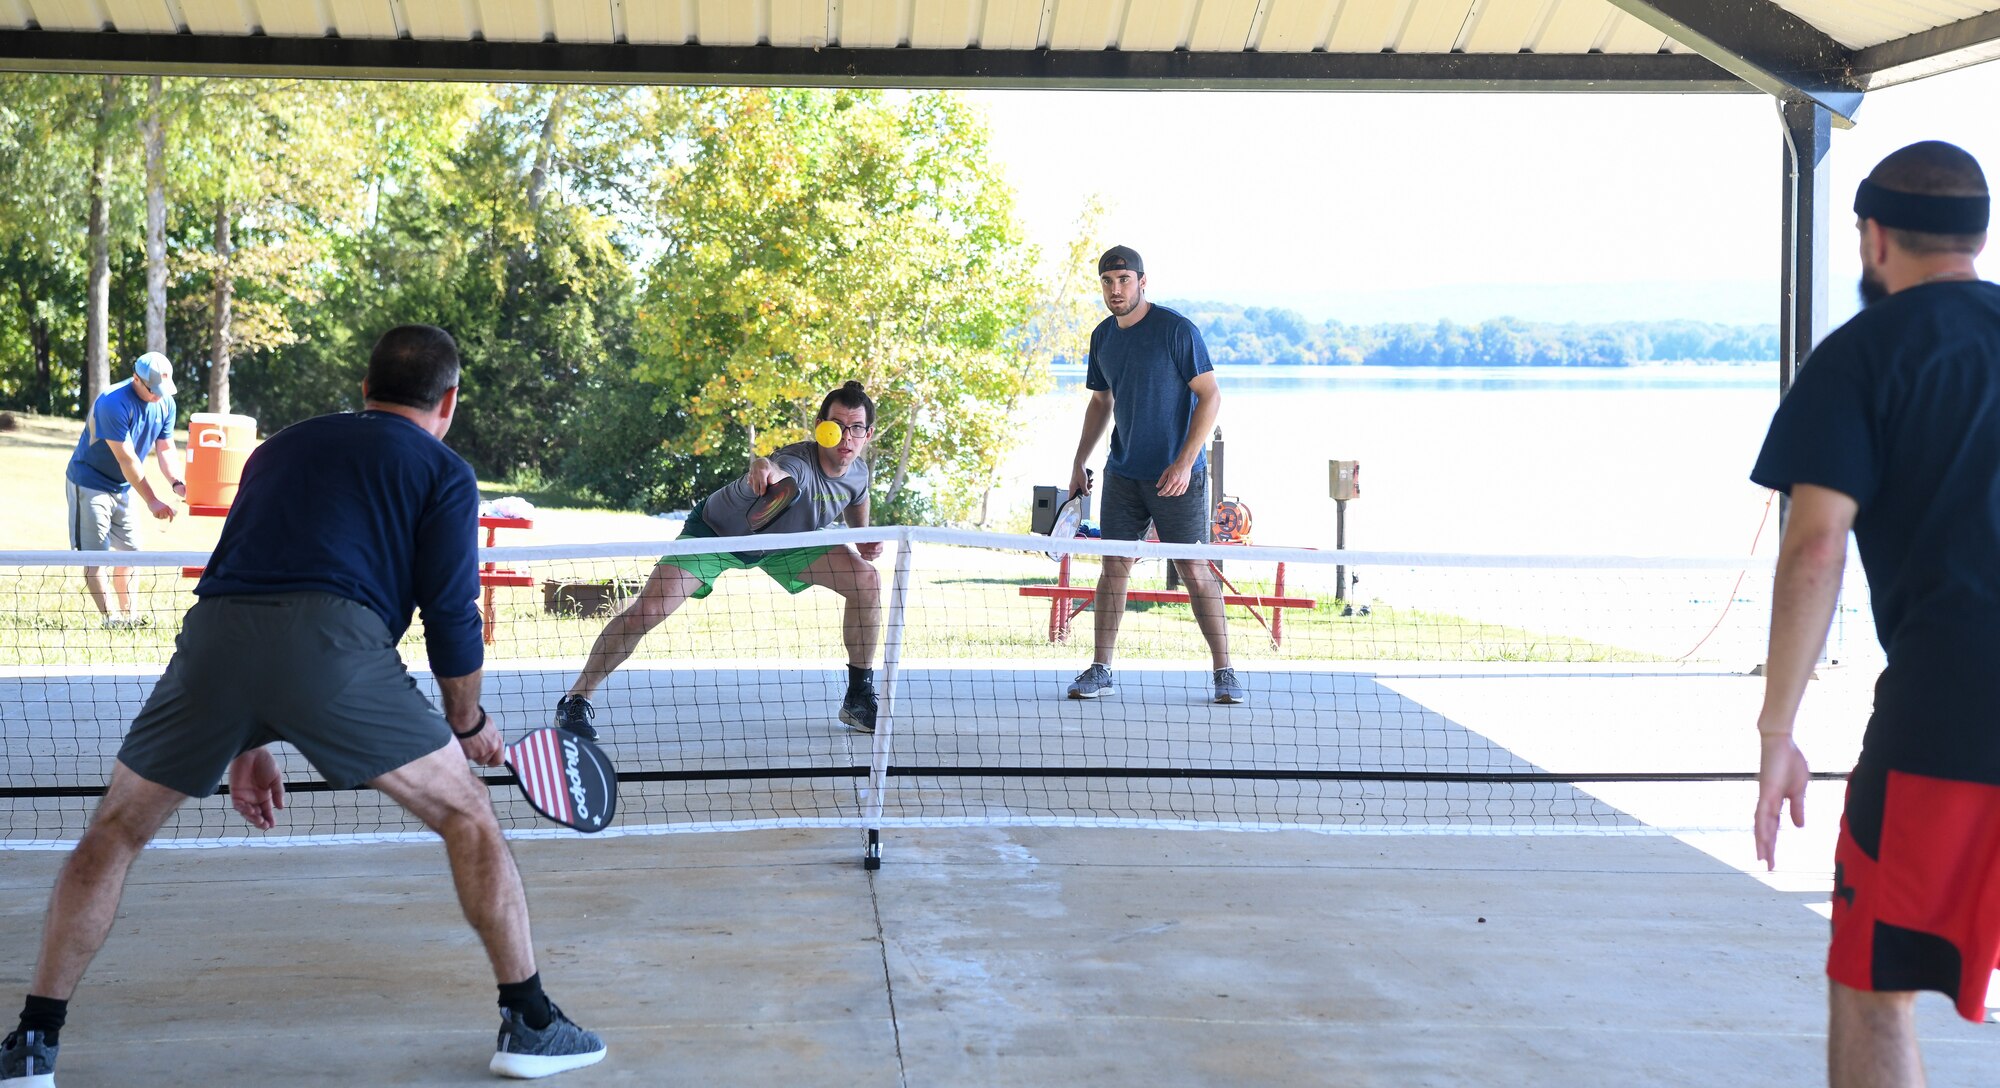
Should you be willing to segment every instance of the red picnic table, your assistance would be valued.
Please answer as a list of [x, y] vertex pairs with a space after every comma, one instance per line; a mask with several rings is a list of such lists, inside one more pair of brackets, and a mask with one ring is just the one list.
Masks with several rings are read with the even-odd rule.
[[[1222, 596], [1223, 604], [1245, 606], [1268, 632], [1275, 647], [1282, 644], [1282, 609], [1310, 609], [1316, 607], [1315, 599], [1284, 595], [1285, 563], [1277, 562], [1273, 592], [1269, 594], [1244, 594], [1226, 578], [1215, 561], [1209, 561], [1210, 569], [1228, 590]], [[1019, 587], [1021, 596], [1047, 598], [1051, 600], [1048, 636], [1050, 642], [1067, 642], [1072, 620], [1093, 602], [1097, 590], [1092, 586], [1072, 585], [1070, 581], [1072, 555], [1064, 554], [1060, 560], [1058, 582], [1053, 585], [1035, 585]], [[1126, 600], [1148, 603], [1188, 603], [1190, 599], [1186, 590], [1128, 590]], [[1258, 609], [1270, 609], [1268, 622]]]

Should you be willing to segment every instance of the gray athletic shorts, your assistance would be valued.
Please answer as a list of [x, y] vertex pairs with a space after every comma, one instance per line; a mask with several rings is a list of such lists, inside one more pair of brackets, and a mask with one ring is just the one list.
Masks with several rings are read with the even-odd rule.
[[1155, 527], [1159, 541], [1165, 543], [1206, 543], [1211, 519], [1205, 467], [1191, 473], [1188, 489], [1180, 496], [1162, 497], [1157, 494], [1157, 479], [1141, 481], [1107, 472], [1100, 497], [1100, 524], [1103, 538], [1109, 540], [1142, 540], [1149, 520]]
[[72, 550], [96, 551], [107, 550], [136, 550], [139, 542], [138, 524], [131, 511], [131, 491], [112, 493], [83, 487], [65, 478], [68, 517], [69, 545]]
[[213, 794], [233, 758], [276, 739], [291, 743], [336, 788], [351, 788], [436, 751], [452, 740], [449, 727], [406, 670], [380, 617], [362, 604], [322, 592], [204, 598], [188, 611], [173, 657], [129, 731], [117, 758], [144, 779], [197, 798]]

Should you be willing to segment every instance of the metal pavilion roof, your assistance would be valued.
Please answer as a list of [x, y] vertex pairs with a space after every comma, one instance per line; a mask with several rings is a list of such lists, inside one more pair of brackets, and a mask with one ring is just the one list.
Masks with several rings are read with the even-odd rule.
[[1869, 90], [2000, 56], [2000, 0], [0, 0], [0, 68], [23, 70], [295, 74], [360, 77], [899, 86], [1180, 87], [1336, 90], [1758, 91], [1824, 106], [1842, 123]]

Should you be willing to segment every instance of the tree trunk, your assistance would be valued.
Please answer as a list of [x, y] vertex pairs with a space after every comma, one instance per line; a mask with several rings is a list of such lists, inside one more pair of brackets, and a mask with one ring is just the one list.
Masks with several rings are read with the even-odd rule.
[[528, 180], [527, 198], [531, 215], [538, 212], [545, 195], [548, 175], [553, 153], [553, 146], [560, 131], [561, 119], [570, 91], [568, 87], [558, 87], [555, 92], [545, 116], [535, 161]]
[[230, 410], [229, 370], [233, 291], [231, 224], [230, 209], [227, 200], [218, 200], [215, 209], [214, 242], [216, 265], [214, 276], [211, 334], [212, 350], [210, 362], [208, 411], [227, 414]]
[[109, 268], [108, 193], [110, 182], [111, 136], [110, 118], [115, 107], [120, 76], [104, 76], [102, 80], [102, 104], [93, 141], [87, 225], [89, 260], [86, 300], [86, 346], [84, 404], [86, 411], [109, 385], [108, 338]]
[[163, 79], [157, 75], [150, 78], [148, 93], [148, 111], [141, 125], [145, 159], [147, 288], [145, 318], [145, 338], [148, 351], [165, 353], [167, 349], [166, 329], [167, 277], [165, 236], [166, 211], [164, 192], [164, 132], [162, 112]]
[[896, 469], [883, 500], [884, 507], [893, 503], [906, 481], [910, 456], [912, 450], [915, 431], [915, 416], [904, 425], [901, 447], [898, 452]]
[[41, 316], [33, 293], [25, 277], [17, 285], [18, 298], [23, 313], [34, 366], [33, 382], [26, 391], [26, 402], [36, 410], [46, 414], [57, 414], [52, 361], [52, 333], [48, 322]]
[[564, 87], [556, 89], [544, 118], [535, 160], [527, 180], [527, 201], [531, 218], [529, 239], [507, 249], [506, 256], [508, 272], [503, 305], [503, 327], [511, 332], [531, 250], [539, 238], [539, 208], [545, 198], [554, 145], [561, 128], [561, 121], [570, 91]]

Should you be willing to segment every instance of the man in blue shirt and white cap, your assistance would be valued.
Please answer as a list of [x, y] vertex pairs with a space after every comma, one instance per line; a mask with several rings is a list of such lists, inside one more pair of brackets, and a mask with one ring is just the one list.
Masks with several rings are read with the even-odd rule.
[[[176, 512], [154, 489], [144, 473], [145, 456], [151, 451], [176, 496], [185, 498], [184, 470], [173, 440], [176, 408], [170, 362], [164, 355], [150, 351], [135, 360], [133, 377], [104, 391], [94, 403], [65, 474], [70, 549], [79, 551], [136, 550], [140, 542], [139, 524], [130, 507], [134, 492], [144, 500], [154, 518], [171, 522]], [[107, 627], [127, 626], [142, 622], [133, 612], [128, 568], [111, 568], [111, 582], [117, 606], [108, 598], [101, 568], [91, 567], [83, 571], [91, 596]]]

